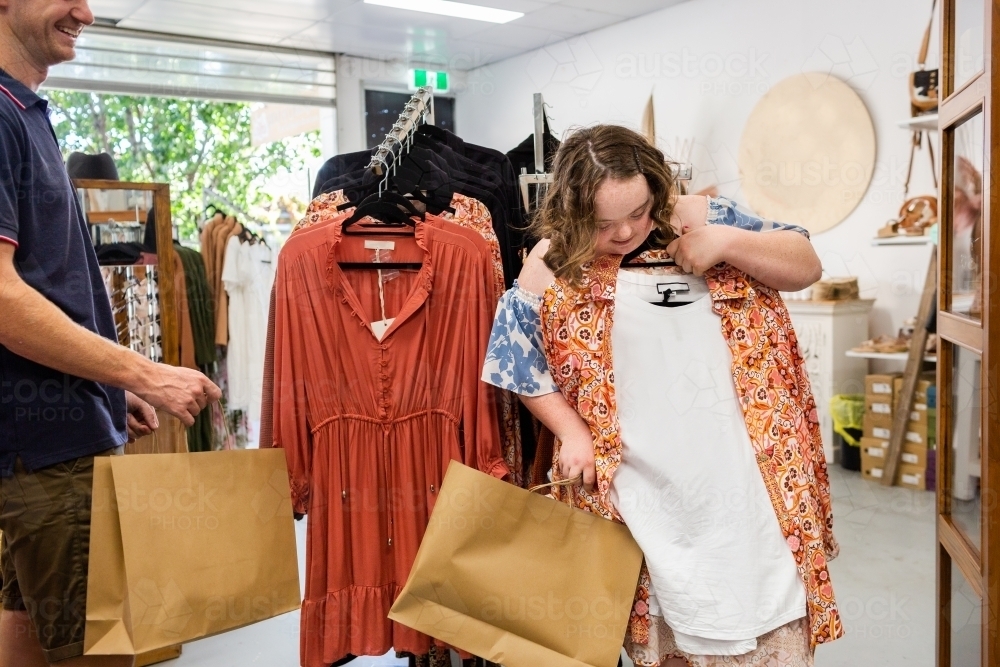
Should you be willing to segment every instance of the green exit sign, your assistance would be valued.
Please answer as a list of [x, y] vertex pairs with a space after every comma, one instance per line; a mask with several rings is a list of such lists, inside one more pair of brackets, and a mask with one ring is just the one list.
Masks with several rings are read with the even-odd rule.
[[410, 84], [412, 89], [430, 86], [434, 91], [443, 93], [449, 91], [449, 76], [447, 72], [426, 70], [422, 69], [410, 70]]

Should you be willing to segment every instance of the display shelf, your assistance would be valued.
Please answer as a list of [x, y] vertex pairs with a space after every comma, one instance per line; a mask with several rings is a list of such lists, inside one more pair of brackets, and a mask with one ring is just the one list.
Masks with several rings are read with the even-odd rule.
[[928, 131], [937, 131], [939, 117], [936, 113], [909, 118], [898, 122], [899, 127], [915, 131], [919, 130]]
[[[887, 353], [873, 352], [863, 352], [852, 350], [845, 351], [845, 356], [853, 358], [859, 358], [880, 360], [897, 361], [905, 362], [908, 358], [908, 352]], [[937, 355], [925, 355], [924, 360], [926, 362], [936, 363], [937, 359]]]
[[898, 236], [879, 238], [875, 238], [871, 240], [871, 246], [913, 246], [934, 244], [933, 236], [927, 235], [922, 236]]

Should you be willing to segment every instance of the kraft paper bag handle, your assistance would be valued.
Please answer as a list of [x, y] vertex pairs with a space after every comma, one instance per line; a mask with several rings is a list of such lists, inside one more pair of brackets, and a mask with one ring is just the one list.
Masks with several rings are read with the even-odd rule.
[[583, 481], [583, 477], [582, 474], [571, 479], [555, 481], [534, 486], [528, 489], [529, 493], [534, 493], [540, 490], [551, 487], [560, 487], [575, 486]]

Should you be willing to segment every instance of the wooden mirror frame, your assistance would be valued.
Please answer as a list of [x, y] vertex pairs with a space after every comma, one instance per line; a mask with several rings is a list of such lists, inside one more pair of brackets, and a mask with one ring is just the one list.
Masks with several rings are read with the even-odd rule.
[[179, 314], [178, 307], [179, 299], [175, 292], [175, 279], [170, 190], [169, 184], [151, 183], [140, 183], [108, 180], [86, 179], [72, 179], [76, 190], [132, 190], [151, 191], [153, 195], [153, 205], [155, 213], [155, 228], [157, 247], [158, 288], [159, 292], [161, 340], [164, 363], [175, 366], [179, 365]]

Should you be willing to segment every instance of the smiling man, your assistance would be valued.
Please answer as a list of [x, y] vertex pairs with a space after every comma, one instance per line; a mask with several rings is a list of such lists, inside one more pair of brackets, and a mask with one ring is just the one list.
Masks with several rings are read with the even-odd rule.
[[0, 565], [3, 581], [0, 620], [0, 667], [125, 667], [133, 663], [130, 657], [83, 657], [93, 466], [95, 456], [119, 454], [126, 440], [151, 433], [158, 425], [153, 407], [166, 411], [190, 426], [199, 412], [220, 397], [220, 390], [199, 372], [155, 363], [117, 344], [113, 316], [85, 221], [49, 121], [47, 102], [36, 94], [51, 66], [74, 59], [76, 38], [95, 19], [85, 0], [0, 0], [0, 528], [3, 532]]

